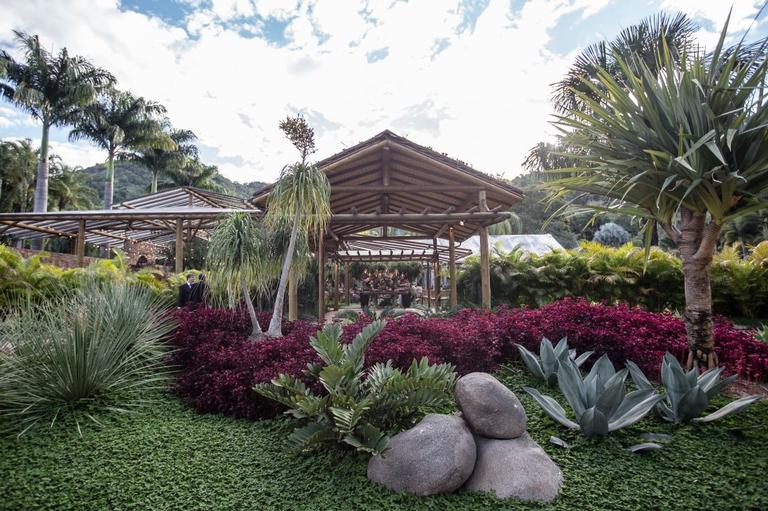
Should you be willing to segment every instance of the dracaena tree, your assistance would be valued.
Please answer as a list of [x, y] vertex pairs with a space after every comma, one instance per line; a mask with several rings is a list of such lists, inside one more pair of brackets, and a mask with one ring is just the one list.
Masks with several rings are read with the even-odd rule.
[[114, 164], [116, 159], [125, 153], [148, 148], [158, 148], [166, 150], [174, 150], [177, 144], [163, 131], [161, 115], [165, 114], [165, 108], [158, 103], [114, 89], [108, 89], [94, 102], [81, 109], [78, 114], [75, 128], [70, 133], [70, 140], [88, 140], [107, 152], [106, 169], [104, 192], [104, 209], [111, 209], [113, 201], [114, 179]]
[[684, 52], [677, 58], [668, 45], [663, 44], [656, 65], [652, 66], [638, 55], [612, 55], [624, 78], [619, 82], [608, 69], [598, 69], [594, 81], [583, 80], [586, 91], [573, 91], [586, 108], [567, 110], [555, 123], [564, 131], [569, 144], [583, 149], [576, 166], [565, 170], [575, 175], [553, 182], [559, 196], [572, 192], [602, 196], [610, 201], [609, 210], [645, 218], [646, 242], [653, 226], [658, 225], [678, 244], [683, 263], [685, 302], [684, 316], [690, 351], [687, 364], [713, 368], [717, 363], [712, 332], [712, 305], [710, 281], [710, 266], [719, 235], [726, 222], [765, 207], [768, 202], [768, 110], [765, 96], [768, 38], [746, 46], [740, 43], [728, 48], [724, 46], [728, 25], [727, 20], [718, 43], [709, 55], [699, 48]]
[[23, 59], [17, 61], [8, 52], [0, 51], [0, 94], [20, 108], [26, 111], [42, 124], [41, 146], [38, 160], [34, 207], [34, 212], [43, 212], [47, 210], [48, 199], [49, 155], [49, 131], [52, 126], [73, 125], [80, 109], [92, 103], [101, 89], [114, 83], [114, 77], [106, 71], [95, 67], [83, 57], [70, 55], [65, 47], [55, 54], [42, 47], [38, 36], [14, 31], [19, 46], [23, 53]]
[[267, 335], [278, 337], [282, 336], [281, 324], [283, 314], [285, 291], [290, 273], [301, 271], [297, 268], [295, 257], [297, 238], [302, 237], [306, 238], [310, 232], [323, 236], [330, 214], [330, 185], [325, 174], [314, 165], [307, 163], [307, 158], [315, 152], [314, 131], [300, 115], [294, 118], [288, 117], [280, 123], [280, 128], [295, 147], [299, 150], [301, 161], [285, 167], [269, 195], [266, 219], [273, 229], [291, 229], [287, 248], [284, 253], [283, 263], [274, 304], [274, 308]]

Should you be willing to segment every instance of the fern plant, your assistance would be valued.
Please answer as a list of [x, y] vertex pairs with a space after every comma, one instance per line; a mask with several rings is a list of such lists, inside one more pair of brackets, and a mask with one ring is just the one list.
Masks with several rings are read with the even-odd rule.
[[[731, 402], [711, 414], [701, 417], [702, 413], [709, 407], [711, 399], [722, 392], [728, 384], [736, 380], [737, 374], [724, 378], [719, 378], [724, 368], [713, 368], [699, 374], [697, 368], [693, 368], [689, 371], [685, 372], [676, 358], [671, 353], [666, 353], [662, 362], [661, 377], [666, 393], [665, 398], [656, 405], [656, 410], [663, 419], [676, 424], [692, 422], [711, 422], [741, 410], [761, 399], [758, 395], [746, 396]], [[631, 361], [627, 361], [627, 367], [636, 386], [642, 390], [653, 390], [653, 386], [638, 366]]]
[[405, 372], [393, 367], [391, 362], [374, 364], [368, 371], [364, 367], [364, 353], [376, 336], [384, 329], [386, 321], [377, 320], [368, 325], [349, 344], [341, 343], [342, 329], [341, 324], [330, 324], [309, 340], [322, 362], [309, 364], [305, 373], [306, 379], [319, 381], [324, 393], [316, 393], [300, 379], [282, 373], [270, 383], [258, 384], [254, 388], [257, 393], [283, 404], [289, 408], [286, 413], [306, 423], [290, 434], [291, 443], [301, 451], [326, 442], [342, 443], [364, 452], [375, 454], [384, 451], [391, 432], [410, 426], [427, 411], [448, 405], [452, 399], [452, 391], [457, 377], [451, 364], [430, 365], [426, 357], [414, 362]]

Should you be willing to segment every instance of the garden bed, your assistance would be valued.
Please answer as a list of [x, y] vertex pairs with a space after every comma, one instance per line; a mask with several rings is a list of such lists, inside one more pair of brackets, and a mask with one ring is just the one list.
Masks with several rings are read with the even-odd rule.
[[[424, 498], [392, 493], [366, 481], [367, 457], [332, 448], [305, 454], [292, 454], [287, 445], [287, 436], [294, 424], [286, 420], [251, 421], [215, 415], [198, 415], [172, 396], [162, 396], [159, 402], [136, 415], [98, 415], [104, 427], [88, 424], [80, 438], [72, 424], [58, 424], [50, 431], [40, 430], [20, 438], [0, 438], [1, 508], [32, 510], [136, 509], [297, 510], [439, 509], [444, 510], [497, 509], [696, 509], [739, 510], [768, 508], [765, 474], [768, 469], [768, 403], [759, 403], [739, 414], [709, 425], [674, 428], [652, 415], [631, 428], [596, 442], [566, 431], [547, 418], [526, 393], [517, 392], [528, 414], [528, 431], [562, 469], [565, 482], [560, 496], [551, 505], [529, 505], [514, 501], [502, 502], [487, 494], [462, 493]], [[674, 439], [661, 450], [641, 455], [628, 453], [625, 448], [641, 441], [638, 433], [646, 431], [671, 433]], [[517, 367], [503, 380], [513, 390], [526, 384], [544, 389]], [[572, 446], [566, 450], [547, 443], [551, 434], [563, 438]], [[751, 426], [762, 426], [756, 430], [730, 431]]]

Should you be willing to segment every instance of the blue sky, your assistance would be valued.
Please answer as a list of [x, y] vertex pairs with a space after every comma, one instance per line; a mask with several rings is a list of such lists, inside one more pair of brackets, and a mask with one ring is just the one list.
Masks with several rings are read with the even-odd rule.
[[[552, 136], [550, 84], [560, 79], [581, 48], [616, 35], [619, 30], [661, 10], [685, 12], [700, 24], [699, 40], [711, 46], [732, 4], [725, 0], [466, 0], [457, 2], [426, 0], [66, 0], [4, 0], [0, 28], [0, 46], [13, 51], [12, 29], [38, 34], [48, 47], [83, 55], [115, 74], [120, 87], [165, 104], [174, 126], [195, 130], [205, 162], [217, 164], [224, 175], [240, 181], [270, 181], [296, 156], [276, 126], [286, 114], [303, 113], [317, 130], [319, 157], [327, 156], [387, 129], [459, 158], [488, 173], [514, 176], [529, 147]], [[51, 134], [52, 149], [68, 163], [86, 166], [102, 162], [106, 156], [86, 142], [70, 143], [67, 128], [58, 128]], [[6, 102], [0, 102], [0, 138], [40, 138], [39, 125]], [[751, 23], [763, 0], [734, 0], [733, 37], [738, 37]], [[750, 39], [768, 35], [768, 12], [751, 28]]]

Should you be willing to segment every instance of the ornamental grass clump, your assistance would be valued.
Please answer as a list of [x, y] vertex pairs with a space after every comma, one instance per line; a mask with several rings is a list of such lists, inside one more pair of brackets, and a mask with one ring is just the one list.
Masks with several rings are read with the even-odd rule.
[[[736, 379], [738, 375], [732, 375], [726, 378], [719, 378], [724, 368], [712, 368], [700, 374], [696, 368], [685, 372], [676, 358], [668, 352], [664, 357], [661, 369], [661, 378], [666, 394], [663, 400], [656, 405], [656, 410], [664, 420], [677, 424], [692, 422], [710, 422], [742, 410], [762, 398], [757, 395], [745, 396], [730, 403], [710, 414], [702, 417], [702, 413], [709, 407], [711, 399], [718, 395], [732, 382]], [[638, 366], [631, 361], [627, 361], [627, 365], [634, 383], [641, 390], [652, 390], [653, 386]]]
[[148, 289], [122, 284], [107, 286], [93, 286], [43, 305], [30, 304], [15, 311], [2, 322], [0, 337], [0, 429], [24, 432], [43, 422], [52, 424], [60, 417], [73, 414], [79, 431], [81, 415], [93, 419], [90, 411], [97, 408], [115, 411], [127, 411], [146, 402], [147, 392], [165, 386], [167, 379], [165, 338], [174, 328], [174, 323]]
[[382, 452], [386, 447], [389, 433], [409, 427], [428, 410], [440, 409], [451, 404], [456, 375], [451, 364], [430, 365], [426, 357], [412, 363], [406, 371], [393, 367], [391, 362], [375, 364], [365, 371], [364, 355], [367, 348], [386, 325], [385, 321], [378, 320], [369, 324], [349, 343], [342, 343], [342, 325], [331, 323], [309, 340], [322, 362], [308, 364], [304, 377], [320, 382], [323, 392], [317, 393], [300, 379], [286, 374], [281, 374], [270, 383], [259, 384], [254, 387], [255, 391], [288, 407], [287, 413], [307, 423], [290, 434], [290, 440], [295, 447], [302, 450], [327, 442], [346, 444], [359, 451], [375, 454]]
[[625, 369], [617, 372], [608, 357], [604, 355], [596, 362], [587, 376], [583, 378], [574, 360], [569, 359], [558, 362], [558, 385], [563, 395], [575, 414], [576, 422], [568, 418], [564, 409], [551, 397], [542, 394], [536, 389], [524, 387], [525, 391], [534, 398], [548, 416], [568, 428], [578, 430], [588, 437], [602, 437], [609, 433], [629, 426], [641, 420], [662, 398], [651, 388], [625, 393], [625, 381], [629, 370]]

